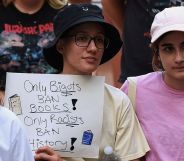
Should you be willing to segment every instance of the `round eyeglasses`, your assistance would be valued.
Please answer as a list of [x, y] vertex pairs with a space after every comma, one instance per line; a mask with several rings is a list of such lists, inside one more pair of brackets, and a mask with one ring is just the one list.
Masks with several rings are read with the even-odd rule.
[[108, 47], [109, 43], [109, 39], [107, 38], [102, 34], [98, 35], [93, 37], [85, 33], [77, 33], [73, 35], [68, 35], [65, 37], [73, 37], [75, 38], [75, 42], [77, 46], [82, 47], [88, 47], [92, 40], [94, 41], [95, 45], [98, 49], [104, 49]]

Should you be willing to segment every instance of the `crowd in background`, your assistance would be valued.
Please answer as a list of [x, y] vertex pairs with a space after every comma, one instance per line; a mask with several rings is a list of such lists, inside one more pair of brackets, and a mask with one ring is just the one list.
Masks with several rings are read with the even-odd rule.
[[[98, 159], [102, 159], [103, 151], [105, 145], [110, 144], [119, 156], [121, 160], [144, 161], [179, 161], [184, 159], [183, 153], [184, 91], [184, 4], [183, 0], [71, 0], [0, 0], [0, 101], [3, 106], [7, 72], [28, 73], [36, 73], [90, 75], [105, 75], [107, 84], [104, 84], [104, 112], [102, 132], [102, 138], [100, 144], [100, 155]], [[48, 161], [77, 160], [77, 158], [64, 158], [51, 148], [43, 146], [37, 150], [33, 158], [25, 132], [20, 122], [15, 115], [4, 107], [0, 107], [0, 161], [44, 161]], [[83, 10], [86, 6], [89, 10]], [[79, 19], [73, 19], [77, 15]], [[82, 160], [90, 160], [83, 157]]]

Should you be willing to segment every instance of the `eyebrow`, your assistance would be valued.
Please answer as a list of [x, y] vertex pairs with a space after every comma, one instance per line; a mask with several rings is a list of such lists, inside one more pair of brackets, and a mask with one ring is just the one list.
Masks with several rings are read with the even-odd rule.
[[170, 43], [165, 43], [160, 45], [163, 47], [168, 46], [172, 46], [174, 44]]
[[[163, 47], [168, 46], [172, 46], [174, 44], [170, 43], [165, 43], [160, 45]], [[184, 45], [184, 41], [180, 43], [180, 45]]]

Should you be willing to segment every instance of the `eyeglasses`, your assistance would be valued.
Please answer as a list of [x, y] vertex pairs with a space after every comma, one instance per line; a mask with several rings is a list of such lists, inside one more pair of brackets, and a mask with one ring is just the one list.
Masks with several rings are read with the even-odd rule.
[[98, 49], [104, 49], [108, 47], [109, 43], [109, 39], [107, 38], [103, 35], [102, 34], [92, 37], [90, 35], [83, 33], [77, 33], [74, 35], [68, 35], [65, 37], [75, 37], [75, 42], [77, 46], [82, 47], [88, 47], [92, 40], [94, 41], [95, 45]]

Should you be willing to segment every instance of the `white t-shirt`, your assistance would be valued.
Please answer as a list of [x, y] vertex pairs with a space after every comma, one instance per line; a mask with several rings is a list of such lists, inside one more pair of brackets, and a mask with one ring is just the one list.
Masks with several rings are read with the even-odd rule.
[[0, 161], [34, 161], [34, 159], [26, 137], [22, 126], [18, 118], [10, 111], [4, 107], [1, 107], [0, 105]]

